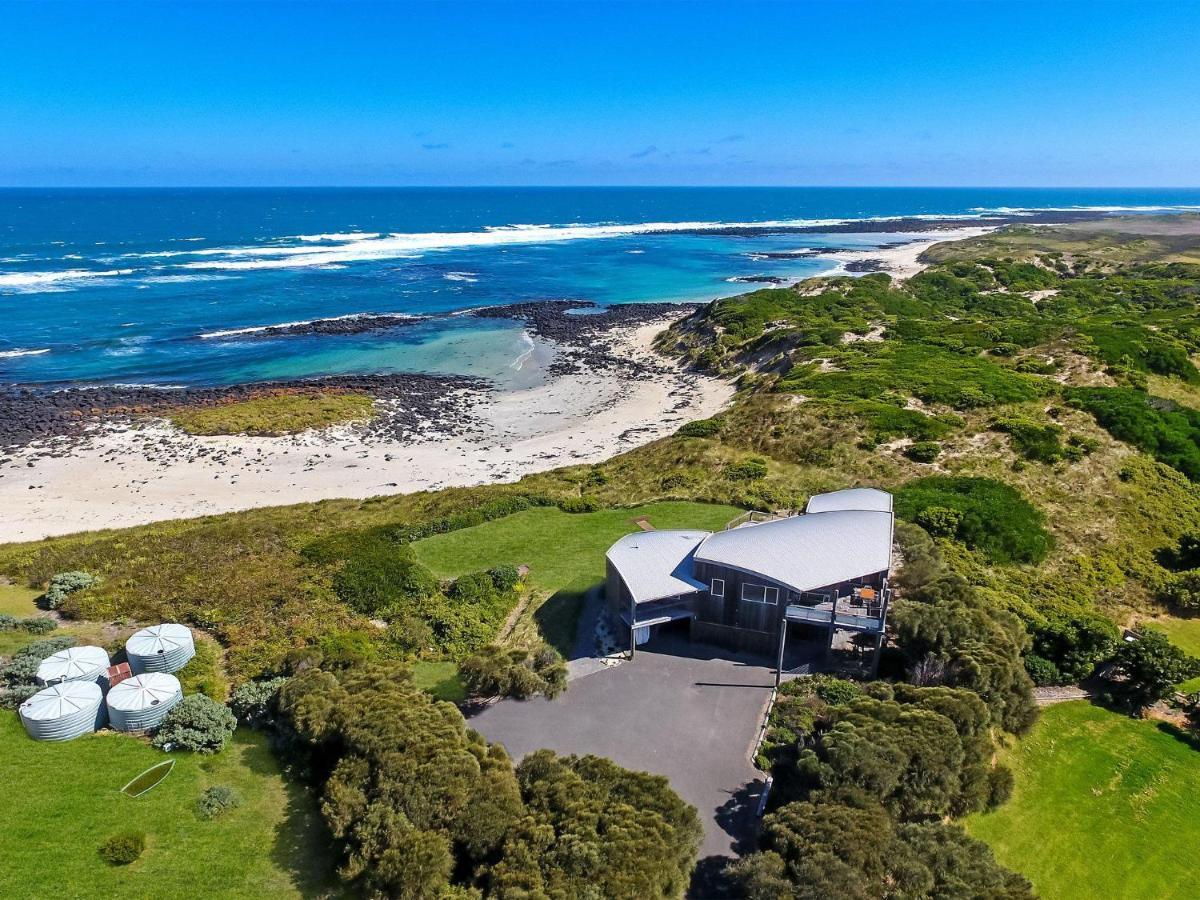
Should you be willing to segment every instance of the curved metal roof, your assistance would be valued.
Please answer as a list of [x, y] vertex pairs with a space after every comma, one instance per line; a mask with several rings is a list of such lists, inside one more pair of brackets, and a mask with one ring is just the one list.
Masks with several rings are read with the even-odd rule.
[[838, 509], [749, 525], [710, 535], [695, 549], [695, 559], [759, 575], [797, 591], [813, 590], [889, 569], [891, 557], [893, 517], [891, 511]]
[[103, 648], [95, 646], [68, 647], [46, 658], [39, 664], [36, 674], [37, 680], [45, 684], [80, 679], [95, 679], [106, 671], [110, 663], [109, 656]]
[[164, 623], [139, 630], [130, 637], [126, 643], [127, 654], [145, 657], [166, 653], [181, 647], [186, 647], [193, 644], [193, 638], [190, 629], [180, 623]]
[[607, 558], [615, 566], [636, 602], [640, 603], [704, 590], [707, 585], [692, 578], [692, 556], [697, 547], [710, 533], [705, 531], [681, 531], [636, 532], [619, 539], [608, 551]]
[[142, 710], [172, 699], [181, 692], [180, 683], [175, 676], [164, 673], [155, 672], [135, 676], [119, 683], [110, 690], [107, 697], [107, 702], [110, 709], [129, 711]]
[[808, 514], [840, 510], [866, 510], [892, 512], [892, 494], [873, 488], [851, 488], [832, 492], [815, 495], [809, 499], [806, 509]]
[[84, 709], [96, 710], [102, 695], [101, 687], [96, 683], [88, 681], [72, 681], [51, 686], [33, 695], [20, 706], [20, 717], [30, 721], [54, 721], [74, 714]]

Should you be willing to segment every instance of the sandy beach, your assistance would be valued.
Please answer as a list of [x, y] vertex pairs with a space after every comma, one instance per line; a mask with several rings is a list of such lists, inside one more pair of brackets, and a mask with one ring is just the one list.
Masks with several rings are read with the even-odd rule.
[[919, 238], [895, 246], [858, 250], [823, 253], [822, 257], [836, 261], [839, 265], [835, 270], [823, 274], [833, 276], [874, 271], [886, 272], [894, 278], [903, 280], [913, 276], [926, 267], [918, 261], [918, 256], [932, 245], [948, 241], [957, 241], [975, 237], [994, 231], [995, 227], [974, 226], [928, 232]]
[[339, 497], [361, 497], [516, 480], [527, 474], [566, 465], [597, 462], [670, 433], [685, 421], [712, 416], [727, 404], [733, 395], [732, 384], [682, 370], [650, 349], [653, 338], [668, 323], [661, 321], [613, 332], [613, 350], [653, 366], [655, 375], [636, 379], [614, 372], [570, 372], [554, 376], [535, 388], [462, 398], [474, 415], [465, 435], [429, 434], [401, 441], [378, 438], [351, 426], [287, 437], [192, 437], [162, 419], [99, 426], [67, 453], [53, 454], [54, 441], [35, 442], [0, 464], [0, 542], [32, 540], [53, 535]]

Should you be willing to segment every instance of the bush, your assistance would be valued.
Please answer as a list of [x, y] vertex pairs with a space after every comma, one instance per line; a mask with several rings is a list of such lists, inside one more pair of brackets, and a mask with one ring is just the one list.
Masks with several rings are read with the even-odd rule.
[[231, 787], [223, 785], [216, 785], [206, 789], [197, 800], [197, 814], [201, 819], [208, 820], [214, 819], [226, 811], [240, 806], [241, 798]]
[[531, 651], [519, 649], [509, 650], [493, 645], [466, 659], [460, 664], [460, 673], [469, 694], [477, 698], [508, 697], [524, 699], [539, 693], [553, 699], [565, 689], [567, 671], [561, 657], [553, 647], [543, 644]]
[[1062, 673], [1054, 663], [1040, 656], [1031, 653], [1024, 656], [1024, 665], [1035, 685], [1044, 686], [1060, 685], [1067, 682]]
[[520, 581], [520, 574], [518, 568], [512, 565], [501, 565], [489, 569], [488, 573], [498, 591], [510, 591], [516, 588]]
[[998, 765], [988, 772], [988, 808], [996, 808], [1006, 803], [1011, 796], [1014, 788], [1015, 780], [1012, 770], [1003, 765]]
[[168, 712], [153, 740], [153, 745], [163, 750], [167, 748], [205, 753], [213, 753], [223, 749], [232, 736], [237, 726], [237, 719], [229, 708], [202, 694], [195, 694], [185, 698]]
[[449, 596], [453, 599], [471, 603], [481, 603], [496, 597], [496, 585], [488, 572], [479, 572], [461, 576], [455, 580], [449, 591]]
[[7, 614], [0, 614], [0, 632], [13, 630], [17, 627], [18, 619], [14, 616]]
[[98, 579], [84, 571], [70, 571], [62, 573], [55, 574], [50, 580], [45, 596], [46, 603], [50, 609], [57, 609], [71, 594], [89, 587], [95, 584]]
[[951, 537], [956, 536], [963, 519], [963, 513], [958, 510], [940, 506], [929, 506], [918, 513], [916, 517], [916, 523], [926, 530], [930, 535]]
[[[992, 561], [998, 563], [1036, 563], [1043, 559], [1052, 545], [1052, 538], [1045, 528], [1043, 514], [1034, 507], [1013, 487], [991, 478], [930, 476], [908, 482], [895, 492], [896, 513], [899, 517], [917, 522], [927, 529], [936, 528], [943, 534], [954, 524], [954, 536], [971, 548], [980, 550]], [[956, 524], [943, 510], [954, 510], [960, 517]]]
[[129, 865], [138, 859], [145, 850], [146, 842], [145, 834], [141, 832], [127, 831], [110, 837], [101, 844], [98, 850], [100, 857], [109, 864], [115, 866]]
[[586, 513], [598, 511], [602, 505], [592, 497], [569, 497], [561, 500], [558, 505], [561, 510], [568, 513]]
[[924, 463], [931, 463], [935, 461], [940, 453], [941, 449], [941, 445], [937, 442], [931, 441], [919, 441], [906, 448], [904, 452], [907, 457], [915, 462]]
[[688, 422], [678, 429], [677, 435], [683, 437], [697, 437], [702, 438], [715, 436], [720, 433], [723, 423], [719, 417]]
[[748, 481], [761, 479], [766, 477], [768, 473], [768, 466], [766, 461], [760, 458], [751, 458], [740, 462], [727, 465], [723, 470], [723, 474], [726, 479], [733, 481]]
[[1171, 574], [1159, 592], [1159, 598], [1165, 603], [1184, 613], [1200, 612], [1200, 568], [1197, 568]]
[[263, 728], [272, 724], [277, 714], [279, 691], [287, 681], [287, 677], [280, 676], [275, 678], [245, 682], [233, 690], [229, 700], [229, 707], [239, 723], [255, 728]]
[[36, 672], [42, 660], [59, 651], [75, 645], [76, 641], [73, 636], [64, 635], [32, 642], [14, 653], [9, 662], [0, 667], [0, 684], [10, 688], [36, 684]]
[[57, 629], [58, 623], [52, 618], [41, 616], [35, 616], [20, 620], [19, 627], [29, 633], [34, 634], [46, 634]]
[[[993, 427], [997, 430], [1008, 434], [1015, 450], [1026, 459], [1047, 463], [1055, 463], [1067, 454], [1061, 442], [1062, 427], [1054, 424], [1041, 425], [1025, 419], [1011, 418], [995, 422]], [[1077, 451], [1082, 457], [1082, 449]]]
[[1191, 480], [1200, 480], [1200, 412], [1129, 388], [1096, 388], [1074, 388], [1067, 394], [1074, 405], [1092, 414], [1098, 424], [1116, 438], [1131, 444], [1181, 472]]

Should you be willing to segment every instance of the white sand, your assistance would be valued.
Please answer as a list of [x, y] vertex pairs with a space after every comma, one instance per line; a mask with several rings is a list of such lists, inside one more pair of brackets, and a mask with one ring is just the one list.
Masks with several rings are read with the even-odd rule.
[[922, 252], [938, 242], [964, 240], [994, 231], [995, 227], [976, 226], [942, 230], [923, 233], [921, 237], [899, 246], [827, 253], [820, 256], [839, 262], [839, 268], [824, 275], [831, 276], [848, 274], [845, 265], [852, 262], [869, 260], [881, 262], [881, 269], [900, 281], [909, 278], [923, 270], [927, 266], [916, 259]]
[[64, 457], [47, 456], [48, 444], [31, 445], [0, 467], [0, 542], [33, 540], [46, 536], [261, 507], [341, 497], [359, 498], [455, 486], [514, 481], [529, 473], [577, 463], [595, 463], [673, 432], [682, 422], [715, 414], [731, 400], [734, 390], [727, 382], [681, 371], [649, 349], [654, 336], [664, 327], [662, 322], [622, 332], [618, 352], [655, 361], [664, 374], [636, 381], [610, 374], [572, 374], [558, 377], [535, 389], [495, 393], [474, 408], [479, 421], [471, 434], [410, 441], [366, 439], [351, 426], [286, 438], [191, 437], [162, 420], [134, 428], [105, 428]]

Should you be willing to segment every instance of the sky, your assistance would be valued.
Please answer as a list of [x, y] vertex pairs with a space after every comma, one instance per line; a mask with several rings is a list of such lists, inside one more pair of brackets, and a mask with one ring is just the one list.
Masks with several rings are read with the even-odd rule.
[[453, 2], [151, 2], [0, 0], [0, 186], [309, 185], [781, 185], [1200, 186], [1200, 2], [850, 2]]

